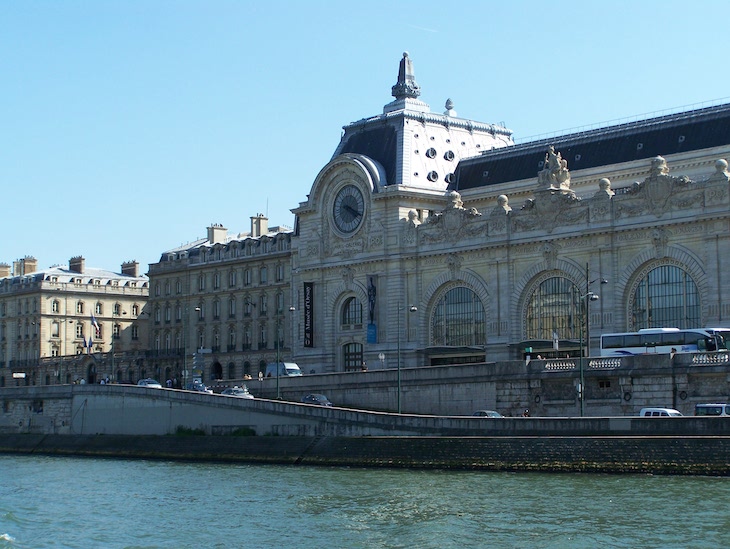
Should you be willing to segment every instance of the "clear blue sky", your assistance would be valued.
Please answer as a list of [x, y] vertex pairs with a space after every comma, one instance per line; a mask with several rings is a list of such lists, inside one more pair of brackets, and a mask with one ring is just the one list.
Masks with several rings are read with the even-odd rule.
[[87, 266], [117, 270], [123, 261], [137, 259], [144, 271], [166, 250], [205, 235], [205, 227], [217, 222], [236, 232], [249, 231], [251, 215], [268, 213], [271, 225], [294, 225], [290, 210], [304, 201], [319, 170], [330, 160], [345, 124], [381, 113], [395, 83], [402, 51], [410, 52], [423, 100], [439, 113], [450, 97], [459, 116], [488, 123], [504, 123], [521, 140], [533, 136], [724, 99], [730, 96], [727, 35], [730, 1], [460, 1], [370, 1], [272, 0], [257, 2], [210, 0], [47, 1], [7, 0], [0, 3], [0, 262], [9, 263], [30, 254], [38, 259], [40, 268], [66, 263], [71, 256], [84, 255]]

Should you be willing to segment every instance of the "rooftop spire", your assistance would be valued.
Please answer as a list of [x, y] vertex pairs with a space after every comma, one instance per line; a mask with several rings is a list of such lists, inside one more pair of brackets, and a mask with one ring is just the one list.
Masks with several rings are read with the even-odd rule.
[[420, 86], [416, 83], [412, 60], [411, 62], [408, 52], [404, 52], [403, 57], [400, 62], [398, 78], [397, 84], [392, 87], [392, 94], [396, 99], [413, 98], [417, 98], [420, 94]]

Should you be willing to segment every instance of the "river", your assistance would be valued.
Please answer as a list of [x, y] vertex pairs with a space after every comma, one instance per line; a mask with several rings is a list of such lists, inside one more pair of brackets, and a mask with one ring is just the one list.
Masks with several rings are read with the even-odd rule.
[[123, 548], [128, 549], [181, 548], [440, 548], [686, 548], [730, 545], [730, 479], [707, 477], [471, 472], [215, 464], [160, 461], [0, 455], [0, 548]]

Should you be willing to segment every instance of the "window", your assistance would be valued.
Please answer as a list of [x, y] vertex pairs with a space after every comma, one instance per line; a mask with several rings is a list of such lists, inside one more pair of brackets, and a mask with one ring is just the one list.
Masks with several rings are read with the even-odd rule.
[[671, 265], [664, 265], [652, 269], [640, 280], [634, 293], [631, 305], [631, 332], [644, 328], [677, 327], [681, 329], [701, 326], [701, 317], [699, 291], [691, 276], [679, 267]]
[[53, 322], [51, 326], [51, 336], [57, 339], [60, 335], [60, 324], [57, 322]]
[[121, 315], [122, 311], [121, 310], [121, 306], [119, 303], [115, 303], [113, 306], [113, 315], [117, 316]]
[[[433, 333], [433, 345], [463, 346], [484, 345], [486, 341], [486, 323], [484, 307], [479, 298], [471, 289], [464, 287], [458, 287], [449, 290], [437, 303], [434, 312], [432, 329]], [[403, 310], [398, 313], [403, 315]]]
[[178, 280], [180, 279], [176, 280], [176, 294], [181, 294], [182, 292], [182, 284], [180, 280]]
[[213, 303], [213, 318], [216, 319], [216, 320], [220, 318], [220, 301], [216, 299]]
[[248, 317], [252, 315], [254, 305], [251, 301], [249, 297], [248, 296], [243, 299], [245, 299], [244, 306], [244, 316]]
[[175, 306], [175, 321], [178, 323], [182, 321], [182, 305], [178, 302]]
[[132, 307], [132, 315], [135, 316], [135, 317], [139, 315], [139, 306], [136, 304], [135, 303]]
[[229, 318], [235, 318], [236, 314], [236, 299], [235, 297], [231, 297], [230, 299], [229, 297]]
[[170, 290], [170, 283], [169, 281], [165, 281], [165, 295], [170, 295], [171, 291]]
[[259, 347], [260, 349], [268, 347], [267, 346], [267, 329], [266, 325], [262, 324], [260, 327], [259, 340]]
[[562, 339], [579, 339], [584, 328], [583, 300], [580, 288], [567, 278], [554, 276], [542, 281], [529, 299], [526, 311], [526, 327], [525, 338], [529, 340], [535, 339], [542, 340], [552, 340], [554, 332]]
[[284, 280], [285, 273], [284, 272], [285, 269], [283, 264], [278, 264], [276, 270], [276, 278], [277, 282], [280, 282]]
[[171, 308], [169, 304], [166, 304], [165, 307], [165, 322], [167, 323], [171, 322]]
[[95, 314], [98, 315], [102, 315], [103, 313], [103, 307], [101, 303], [97, 302], [95, 305]]
[[60, 303], [58, 300], [54, 300], [52, 303], [51, 309], [52, 313], [59, 313], [60, 309]]
[[139, 338], [139, 329], [137, 325], [132, 325], [131, 330], [131, 336], [132, 340], [138, 340]]
[[361, 302], [356, 297], [350, 297], [345, 302], [342, 311], [341, 323], [343, 327], [351, 327], [355, 325], [362, 325], [362, 315], [363, 311]]
[[112, 325], [112, 338], [116, 340], [120, 339], [121, 332], [121, 328], [120, 324], [116, 323]]
[[219, 272], [215, 272], [213, 276], [213, 287], [214, 289], [218, 289], [220, 288], [221, 280], [220, 274]]
[[79, 323], [77, 323], [75, 333], [76, 331], [76, 338], [82, 338], [84, 337], [83, 324]]
[[237, 281], [237, 274], [235, 270], [231, 270], [229, 273], [229, 281], [228, 279], [229, 288], [233, 288], [236, 287]]
[[229, 327], [228, 338], [228, 351], [235, 351], [236, 345], [236, 336], [235, 327], [231, 326]]
[[262, 295], [259, 299], [259, 316], [266, 316], [268, 311], [268, 300], [266, 295]]
[[198, 278], [198, 283], [199, 291], [204, 291], [205, 289], [205, 275], [201, 274]]
[[155, 284], [154, 293], [155, 296], [160, 296], [161, 292], [160, 288], [160, 284], [159, 282]]
[[77, 314], [83, 314], [84, 312], [84, 303], [80, 301], [78, 303], [77, 301], [76, 310]]
[[276, 297], [276, 311], [279, 315], [283, 312], [284, 308], [284, 294], [282, 293], [278, 293]]
[[349, 343], [343, 346], [343, 364], [345, 370], [361, 369], [363, 360], [363, 346], [359, 343]]
[[160, 323], [161, 321], [161, 311], [159, 306], [156, 306], [154, 312], [154, 317], [155, 323]]
[[244, 327], [243, 334], [243, 350], [248, 350], [252, 348], [251, 329], [248, 325]]
[[262, 285], [267, 284], [267, 267], [264, 266], [259, 269], [259, 283]]
[[251, 271], [250, 269], [245, 269], [243, 273], [243, 282], [244, 286], [249, 286], [252, 284], [252, 280]]

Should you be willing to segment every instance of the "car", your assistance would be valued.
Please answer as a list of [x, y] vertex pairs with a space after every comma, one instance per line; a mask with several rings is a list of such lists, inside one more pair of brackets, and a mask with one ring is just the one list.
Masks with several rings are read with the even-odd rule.
[[490, 418], [503, 418], [504, 416], [498, 412], [493, 410], [476, 410], [472, 415], [474, 416]]
[[140, 386], [151, 388], [162, 388], [162, 387], [161, 383], [154, 379], [150, 378], [146, 378], [138, 381], [137, 385]]
[[252, 399], [254, 398], [245, 386], [241, 387], [235, 386], [236, 387], [225, 388], [221, 393], [221, 395], [234, 397], [248, 399]]
[[213, 391], [204, 384], [199, 382], [195, 382], [187, 385], [186, 389], [192, 391], [200, 392], [208, 394], [213, 394]]
[[644, 417], [681, 417], [682, 415], [678, 410], [667, 408], [644, 408], [640, 410], [639, 416]]
[[308, 394], [301, 399], [301, 403], [323, 406], [334, 406], [325, 395], [319, 394]]

